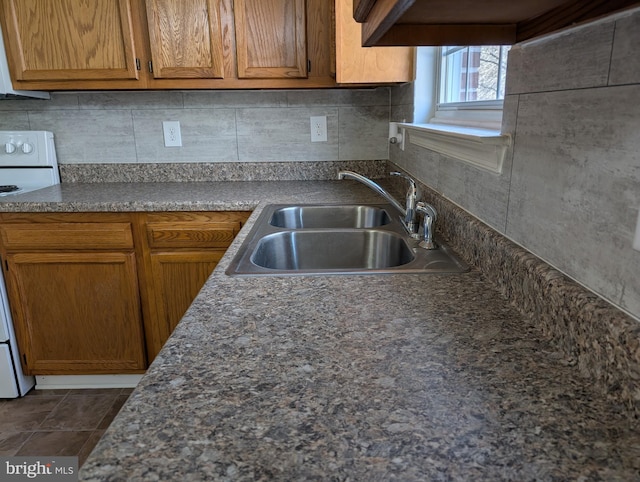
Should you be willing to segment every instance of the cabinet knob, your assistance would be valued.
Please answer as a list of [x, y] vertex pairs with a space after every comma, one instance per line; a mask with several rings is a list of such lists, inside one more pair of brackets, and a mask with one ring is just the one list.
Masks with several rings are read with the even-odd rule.
[[34, 151], [34, 147], [32, 144], [26, 142], [22, 144], [21, 149], [24, 154], [28, 154]]
[[15, 152], [16, 150], [16, 146], [15, 144], [11, 142], [7, 142], [5, 145], [5, 151], [7, 154], [11, 154]]

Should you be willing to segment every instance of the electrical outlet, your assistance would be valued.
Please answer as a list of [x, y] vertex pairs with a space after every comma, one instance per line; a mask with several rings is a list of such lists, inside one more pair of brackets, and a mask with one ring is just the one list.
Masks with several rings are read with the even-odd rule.
[[633, 243], [633, 248], [636, 250], [640, 251], [640, 212], [639, 210], [638, 217], [638, 218], [636, 226], [635, 235]]
[[325, 142], [328, 140], [327, 131], [327, 120], [326, 116], [310, 116], [311, 142]]
[[165, 147], [181, 147], [182, 145], [180, 125], [180, 121], [163, 121], [163, 125], [164, 143]]

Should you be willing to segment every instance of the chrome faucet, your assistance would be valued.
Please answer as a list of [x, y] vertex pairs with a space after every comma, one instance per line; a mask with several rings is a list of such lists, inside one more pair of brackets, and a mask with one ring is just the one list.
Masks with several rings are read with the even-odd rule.
[[415, 210], [423, 215], [423, 220], [422, 224], [423, 230], [423, 238], [419, 245], [422, 248], [430, 250], [437, 249], [437, 244], [433, 241], [434, 225], [437, 218], [437, 212], [433, 206], [427, 203], [422, 202], [418, 202]]
[[402, 214], [403, 220], [403, 225], [411, 237], [415, 238], [419, 237], [418, 231], [419, 225], [416, 220], [416, 206], [418, 194], [417, 186], [414, 180], [405, 174], [398, 172], [390, 172], [391, 175], [403, 177], [409, 182], [409, 188], [406, 195], [406, 207], [404, 207], [390, 194], [374, 181], [362, 175], [352, 171], [340, 171], [338, 174], [338, 179], [351, 179], [356, 180], [364, 184], [386, 199], [396, 209]]
[[404, 225], [408, 232], [416, 238], [419, 228], [419, 224], [417, 221], [416, 205], [419, 193], [416, 182], [409, 176], [400, 172], [394, 171], [389, 173], [392, 175], [401, 177], [408, 181], [409, 185], [405, 198], [406, 202]]

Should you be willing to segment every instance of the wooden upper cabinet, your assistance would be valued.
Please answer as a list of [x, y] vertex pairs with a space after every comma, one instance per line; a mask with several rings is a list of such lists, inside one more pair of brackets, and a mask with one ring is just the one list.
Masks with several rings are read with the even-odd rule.
[[14, 79], [18, 81], [87, 80], [137, 80], [136, 56], [130, 0], [102, 0], [89, 2], [85, 0], [0, 0], [4, 14], [3, 30], [7, 39], [8, 57]]
[[0, 0], [0, 17], [14, 88], [24, 90], [204, 89], [332, 88], [338, 85], [412, 81], [412, 56], [383, 49], [361, 49], [357, 28], [343, 7], [354, 9], [350, 0]]
[[233, 75], [232, 67], [225, 68], [226, 61], [232, 54], [229, 47], [231, 42], [224, 36], [232, 35], [232, 9], [231, 0], [146, 0], [146, 10], [153, 67], [153, 77], [157, 79], [201, 78], [221, 79]]
[[354, 0], [336, 0], [336, 80], [339, 84], [360, 83], [408, 82], [414, 80], [414, 67], [415, 49], [411, 47], [361, 47], [361, 27], [354, 19]]
[[235, 0], [234, 5], [238, 78], [244, 79], [269, 78], [307, 78], [307, 56], [305, 0]]
[[362, 44], [366, 46], [473, 45], [512, 44], [551, 33], [578, 23], [586, 22], [640, 4], [638, 0], [488, 0], [480, 2], [476, 0], [356, 0], [357, 4], [353, 11], [354, 18], [362, 24]]

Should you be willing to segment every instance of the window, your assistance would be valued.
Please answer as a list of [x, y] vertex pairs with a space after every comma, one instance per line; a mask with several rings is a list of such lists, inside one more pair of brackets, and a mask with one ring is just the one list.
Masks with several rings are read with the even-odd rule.
[[511, 145], [511, 135], [501, 132], [503, 101], [505, 94], [506, 68], [509, 46], [454, 46], [448, 47], [422, 47], [417, 50], [416, 79], [413, 86], [414, 96], [413, 123], [399, 123], [400, 127], [408, 131], [408, 142], [415, 145], [443, 154], [445, 158], [459, 160], [500, 175], [506, 154]]
[[419, 50], [414, 118], [416, 122], [492, 129], [499, 130], [501, 126], [503, 100], [505, 93], [506, 69], [509, 46], [449, 46], [437, 48], [426, 48], [421, 54]]
[[444, 104], [483, 101], [494, 101], [503, 99], [506, 74], [506, 60], [510, 46], [467, 46], [465, 47], [441, 47], [440, 71], [441, 75], [439, 95], [439, 103]]

